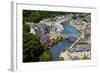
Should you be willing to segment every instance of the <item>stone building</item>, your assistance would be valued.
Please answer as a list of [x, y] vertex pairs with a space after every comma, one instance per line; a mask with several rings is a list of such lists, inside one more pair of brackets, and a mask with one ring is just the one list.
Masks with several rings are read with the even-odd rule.
[[78, 45], [74, 48], [72, 48], [68, 50], [69, 59], [74, 60], [78, 60], [79, 58], [79, 60], [83, 58], [85, 57], [83, 56], [89, 57], [87, 58], [91, 58], [91, 49], [90, 45]]

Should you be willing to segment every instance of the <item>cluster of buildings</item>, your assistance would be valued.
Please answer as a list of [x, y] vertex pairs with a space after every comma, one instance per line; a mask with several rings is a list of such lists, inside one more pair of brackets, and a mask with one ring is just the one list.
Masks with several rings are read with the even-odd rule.
[[78, 60], [87, 59], [91, 59], [91, 49], [90, 45], [77, 45], [76, 47], [72, 48], [69, 49], [59, 55], [59, 58], [63, 58], [65, 60]]
[[76, 47], [69, 49], [68, 50], [69, 54], [67, 55], [69, 55], [69, 59], [72, 60], [79, 60], [85, 58], [83, 57], [87, 57], [89, 60], [91, 57], [91, 49], [90, 45], [77, 45]]
[[[40, 42], [43, 44], [45, 44], [49, 46], [50, 45], [52, 45], [52, 42], [50, 38], [50, 32], [51, 34], [50, 30], [51, 32], [51, 26], [41, 22], [39, 23], [38, 23], [32, 26], [34, 27], [30, 28], [35, 31], [35, 33], [39, 38], [40, 36]], [[32, 32], [31, 30], [30, 32]]]
[[59, 33], [63, 30], [63, 26], [60, 24], [55, 23], [50, 21], [50, 19], [45, 19], [43, 20], [38, 23], [34, 24], [30, 26], [30, 33], [32, 33], [40, 37], [40, 42], [43, 44], [50, 46], [53, 44], [53, 40], [51, 38], [55, 33]]
[[60, 32], [64, 30], [64, 29], [63, 25], [61, 24], [65, 18], [67, 22], [68, 19], [71, 19], [72, 15], [68, 15], [66, 16], [57, 16], [53, 19], [55, 19], [55, 21], [51, 21], [51, 19], [50, 18], [42, 20], [38, 23], [25, 23], [30, 25], [30, 33], [32, 33], [40, 37], [40, 42], [43, 44], [47, 44], [49, 46], [53, 44], [53, 43], [52, 39], [55, 34], [60, 33], [62, 33]]
[[[91, 15], [89, 15], [84, 18], [78, 18], [74, 20], [73, 18], [70, 23], [73, 27], [74, 27], [81, 32], [82, 36], [83, 39], [88, 41], [89, 43], [91, 39]], [[85, 18], [86, 21], [84, 21]]]
[[83, 18], [81, 18], [73, 19], [70, 21], [70, 25], [71, 25], [81, 32], [81, 37], [80, 41], [84, 43], [88, 43], [86, 44], [81, 44], [77, 45], [73, 48], [70, 48], [64, 52], [61, 53], [59, 57], [65, 58], [63, 59], [66, 60], [78, 60], [86, 58], [90, 59], [91, 57], [91, 42], [90, 44], [91, 40], [91, 16], [89, 15], [87, 16], [85, 17], [87, 18], [84, 18], [86, 21], [83, 21]]

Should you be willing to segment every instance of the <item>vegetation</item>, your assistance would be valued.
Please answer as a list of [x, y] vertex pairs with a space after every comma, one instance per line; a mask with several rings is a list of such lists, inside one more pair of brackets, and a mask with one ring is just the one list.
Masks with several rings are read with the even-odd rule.
[[52, 39], [54, 44], [60, 43], [58, 42], [61, 41], [61, 38], [57, 36], [58, 37], [55, 37]]
[[[23, 10], [23, 23], [28, 22], [32, 22], [36, 23], [42, 20], [47, 18], [51, 18], [51, 20], [55, 21], [54, 17], [63, 15], [67, 15], [71, 14], [74, 16], [72, 18], [74, 19], [79, 18], [83, 18], [91, 14], [89, 13], [84, 13], [70, 12], [58, 12], [54, 11], [56, 12], [50, 11], [43, 11], [35, 10], [37, 11], [33, 10]], [[83, 19], [83, 20], [87, 21], [84, 19]]]
[[[38, 38], [37, 36], [30, 33], [29, 34], [29, 30], [30, 30], [28, 25], [24, 25], [23, 28], [23, 62], [36, 62], [44, 60], [46, 61], [51, 60], [50, 54], [51, 55], [49, 52], [46, 52], [50, 49], [46, 46], [41, 44], [39, 40], [39, 36]], [[43, 59], [44, 56], [45, 59]]]
[[48, 55], [51, 53], [48, 51], [46, 52], [44, 52], [39, 58], [40, 61], [50, 61], [51, 59], [51, 55]]
[[88, 42], [81, 41], [83, 42], [80, 41], [75, 44], [77, 45], [81, 44], [84, 45], [88, 44]]
[[82, 59], [83, 60], [90, 59], [88, 56], [84, 55]]
[[63, 12], [59, 12], [45, 11], [41, 11], [35, 10], [37, 11], [29, 10], [23, 10], [23, 23], [28, 22], [32, 22], [36, 23], [46, 18], [52, 18], [50, 19], [55, 20], [54, 17], [56, 16], [65, 15], [67, 13]]
[[59, 57], [59, 61], [64, 61], [64, 58], [63, 57]]
[[23, 30], [25, 32], [30, 32], [30, 28], [29, 25], [24, 24], [23, 27], [24, 27]]
[[83, 19], [89, 15], [91, 14], [89, 13], [72, 13], [70, 14], [74, 14], [73, 15], [72, 19], [83, 18], [81, 19], [85, 20]]

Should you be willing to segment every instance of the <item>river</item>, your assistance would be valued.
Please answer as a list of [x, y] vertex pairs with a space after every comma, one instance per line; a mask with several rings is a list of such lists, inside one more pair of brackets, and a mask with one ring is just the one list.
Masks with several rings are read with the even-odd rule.
[[[65, 43], [61, 41], [62, 42], [60, 42], [56, 45], [55, 45], [50, 48], [50, 52], [52, 53], [52, 61], [58, 61], [60, 53], [64, 51], [66, 48], [70, 47], [71, 43], [70, 44], [66, 43]], [[76, 29], [67, 23], [63, 23], [64, 30], [63, 30], [61, 34], [80, 34], [80, 32]], [[70, 37], [69, 36], [70, 40], [75, 40], [73, 41], [78, 40], [74, 38], [76, 37]], [[67, 38], [66, 37], [66, 39], [67, 39]]]

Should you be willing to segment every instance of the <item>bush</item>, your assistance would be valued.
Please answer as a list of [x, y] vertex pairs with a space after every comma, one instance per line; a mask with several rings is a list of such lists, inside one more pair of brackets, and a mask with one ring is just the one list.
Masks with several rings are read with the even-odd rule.
[[82, 59], [83, 60], [90, 59], [88, 56], [84, 55]]
[[23, 32], [30, 32], [30, 28], [29, 25], [25, 24], [23, 26]]
[[59, 57], [59, 61], [64, 61], [64, 58], [63, 57]]
[[[43, 60], [43, 61], [47, 61], [50, 60], [51, 58], [50, 58], [50, 53], [48, 52], [47, 51], [49, 50], [48, 46], [43, 45], [40, 43], [40, 41], [39, 41], [40, 39], [38, 38], [38, 36], [31, 34], [31, 33], [25, 32], [23, 33], [23, 62], [37, 62]], [[39, 57], [41, 58], [39, 59]], [[41, 56], [41, 57], [40, 56]]]
[[44, 52], [39, 58], [40, 61], [50, 61], [51, 59], [50, 53], [48, 52]]

